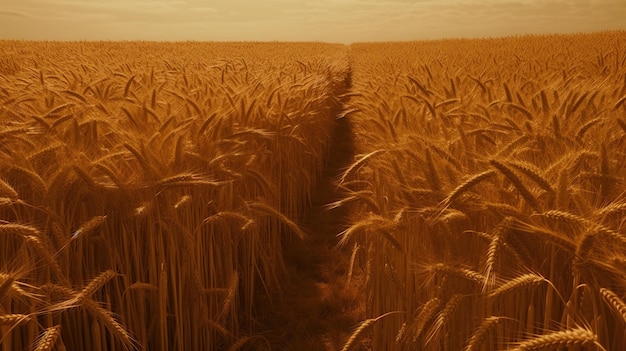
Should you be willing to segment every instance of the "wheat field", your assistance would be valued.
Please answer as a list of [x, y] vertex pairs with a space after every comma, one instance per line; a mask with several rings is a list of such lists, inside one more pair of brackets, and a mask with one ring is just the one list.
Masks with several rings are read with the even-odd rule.
[[[315, 242], [320, 234], [337, 236], [329, 245], [341, 260], [302, 264], [294, 274], [333, 269], [342, 273], [323, 283], [337, 288], [318, 316], [364, 311], [339, 346], [326, 340], [314, 345], [330, 350], [530, 350], [538, 349], [619, 350], [626, 339], [626, 31], [587, 34], [355, 44], [294, 43], [0, 42], [0, 350], [294, 350], [295, 341], [277, 341], [261, 323], [269, 318], [259, 296], [281, 296], [294, 287], [293, 246]], [[350, 139], [350, 160], [331, 172], [332, 186], [324, 187], [330, 162], [339, 156], [337, 139]], [[318, 337], [289, 331], [306, 328], [286, 320], [282, 338]], [[341, 219], [330, 229], [316, 227], [311, 215]], [[279, 319], [291, 310], [277, 298], [269, 303]], [[318, 213], [313, 210], [321, 192], [334, 193]], [[359, 298], [358, 304], [344, 307], [342, 295]], [[328, 318], [326, 331], [339, 319]], [[339, 129], [339, 120], [351, 128]]]
[[23, 43], [5, 41], [1, 83], [0, 209], [2, 349], [50, 349], [55, 345], [71, 349], [216, 349], [253, 343], [253, 296], [260, 290], [278, 290], [283, 269], [282, 246], [285, 240], [302, 240], [307, 236], [296, 223], [311, 195], [328, 149], [331, 127], [340, 107], [337, 97], [344, 93], [347, 68], [342, 45], [275, 44]]
[[346, 194], [344, 204], [352, 208], [351, 224], [341, 234], [341, 243], [353, 248], [357, 268], [350, 273], [365, 275], [367, 318], [380, 318], [372, 327], [374, 350], [507, 350], [564, 349], [619, 350], [626, 342], [624, 297], [626, 293], [626, 187], [624, 176], [626, 172], [626, 38], [623, 32], [588, 35], [517, 37], [497, 39], [351, 45], [350, 56], [353, 75], [351, 118], [358, 147], [356, 160], [337, 182]]

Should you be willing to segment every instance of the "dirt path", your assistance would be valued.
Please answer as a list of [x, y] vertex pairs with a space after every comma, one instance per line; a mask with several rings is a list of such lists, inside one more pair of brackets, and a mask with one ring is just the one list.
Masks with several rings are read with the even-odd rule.
[[340, 350], [354, 329], [364, 318], [364, 293], [357, 278], [353, 280], [350, 286], [346, 286], [346, 277], [351, 253], [349, 248], [337, 248], [337, 234], [346, 227], [347, 213], [341, 208], [330, 210], [323, 208], [326, 204], [339, 200], [341, 196], [332, 183], [352, 161], [354, 152], [351, 129], [348, 118], [339, 118], [337, 122], [336, 131], [325, 172], [314, 194], [313, 205], [306, 213], [301, 224], [313, 239], [309, 242], [293, 242], [286, 250], [285, 258], [288, 269], [288, 275], [283, 294], [273, 297], [274, 303], [262, 303], [259, 312], [259, 325], [264, 326], [261, 334], [267, 339], [273, 350], [333, 351]]

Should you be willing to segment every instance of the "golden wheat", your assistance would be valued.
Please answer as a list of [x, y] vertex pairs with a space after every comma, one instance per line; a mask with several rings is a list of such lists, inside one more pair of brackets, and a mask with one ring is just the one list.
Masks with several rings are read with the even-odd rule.
[[36, 351], [47, 351], [52, 350], [60, 337], [61, 327], [60, 325], [57, 325], [46, 329], [42, 336], [37, 342], [34, 349]]
[[[599, 349], [616, 349], [623, 340], [619, 313], [608, 316], [599, 309], [596, 298], [604, 286], [615, 287], [617, 296], [623, 295], [624, 279], [619, 263], [625, 253], [622, 215], [624, 162], [619, 151], [624, 145], [622, 118], [624, 79], [623, 53], [614, 52], [610, 45], [618, 45], [624, 31], [576, 36], [576, 46], [594, 51], [574, 64], [571, 55], [558, 55], [558, 46], [573, 45], [569, 36], [555, 36], [398, 43], [361, 43], [352, 46], [354, 92], [350, 107], [358, 155], [377, 155], [358, 162], [339, 180], [349, 191], [367, 191], [378, 206], [363, 206], [347, 196], [336, 204], [352, 209], [352, 228], [343, 232], [340, 241], [366, 247], [368, 317], [396, 309], [413, 313], [435, 297], [446, 302], [454, 296], [471, 296], [478, 301], [470, 317], [445, 318], [445, 325], [423, 338], [425, 331], [408, 321], [398, 321], [392, 330], [375, 324], [371, 341], [373, 349], [398, 350], [416, 348], [427, 350], [483, 349], [492, 350], [507, 348], [507, 342], [527, 348], [584, 344], [593, 337]], [[402, 213], [402, 220], [383, 234], [374, 218], [386, 218]], [[394, 267], [396, 286], [404, 286], [403, 292], [385, 288], [390, 267]], [[553, 331], [553, 327], [565, 324], [572, 328], [593, 320], [589, 330]], [[378, 243], [390, 234], [402, 245], [402, 252]], [[503, 325], [488, 341], [481, 341], [494, 325], [503, 320], [517, 321]], [[584, 297], [574, 294], [567, 299], [573, 285], [590, 290]], [[609, 70], [600, 85], [594, 77]], [[608, 338], [607, 329], [621, 334], [616, 338]], [[533, 340], [519, 340], [528, 333], [535, 335]], [[443, 329], [458, 331], [444, 338]], [[615, 64], [606, 65], [605, 57], [611, 57]], [[533, 52], [519, 52], [519, 46]]]
[[604, 350], [598, 343], [597, 336], [587, 329], [581, 328], [577, 328], [577, 329], [555, 332], [539, 336], [523, 342], [513, 348], [509, 349], [511, 351], [534, 350], [559, 347], [570, 347], [596, 345], [599, 349]]
[[[297, 239], [307, 236], [299, 223], [328, 154], [335, 118], [341, 108], [336, 97], [345, 93], [348, 74], [346, 51], [343, 45], [319, 44], [316, 49], [301, 44], [139, 43], [53, 43], [38, 52], [62, 53], [81, 48], [81, 59], [60, 54], [33, 60], [42, 66], [15, 71], [16, 77], [1, 82], [2, 118], [0, 156], [0, 226], [3, 266], [20, 265], [29, 273], [6, 280], [8, 296], [27, 300], [9, 314], [61, 313], [67, 348], [130, 348], [131, 335], [138, 338], [135, 345], [150, 349], [223, 349], [252, 333], [253, 306], [258, 285], [277, 290], [283, 282], [283, 236], [290, 231]], [[85, 307], [97, 322], [83, 326], [74, 307]], [[33, 342], [33, 330], [12, 329], [11, 336]], [[41, 43], [1, 43], [2, 48], [40, 48]], [[205, 294], [228, 286], [230, 295]], [[98, 307], [94, 296], [106, 296], [108, 304]], [[203, 322], [217, 319], [227, 332]], [[107, 344], [105, 331], [118, 337], [114, 344]], [[44, 301], [37, 298], [43, 287], [51, 291]], [[220, 61], [239, 52], [241, 60]], [[160, 316], [158, 327], [152, 327], [154, 313]], [[19, 87], [30, 80], [27, 90]], [[76, 293], [71, 286], [84, 287]], [[124, 316], [111, 320], [113, 313]], [[236, 276], [237, 287], [229, 280]]]
[[[333, 138], [348, 137], [354, 141], [355, 157], [335, 179], [342, 196], [325, 208], [346, 207], [350, 223], [339, 229], [339, 244], [354, 247], [346, 279], [352, 283], [358, 269], [365, 271], [365, 320], [343, 347], [351, 350], [371, 330], [370, 349], [390, 350], [522, 349], [595, 346], [599, 349], [618, 349], [624, 342], [623, 304], [626, 243], [623, 226], [624, 161], [624, 31], [588, 34], [396, 43], [359, 43], [351, 45], [276, 43], [72, 43], [0, 42], [4, 56], [0, 61], [0, 248], [2, 315], [7, 321], [35, 315], [43, 324], [29, 323], [9, 330], [7, 337], [25, 347], [84, 349], [240, 349], [275, 345], [255, 334], [255, 304], [260, 290], [270, 295], [284, 287], [284, 251], [292, 240], [312, 239], [301, 223], [328, 158], [333, 156]], [[350, 124], [352, 135], [334, 135], [337, 117]], [[384, 318], [390, 310], [405, 314], [410, 318]]]

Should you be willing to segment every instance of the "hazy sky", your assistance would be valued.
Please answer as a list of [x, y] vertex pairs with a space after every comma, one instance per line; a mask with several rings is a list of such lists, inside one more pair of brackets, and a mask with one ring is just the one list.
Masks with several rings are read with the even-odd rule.
[[565, 33], [618, 29], [626, 29], [626, 0], [381, 0], [264, 0], [260, 1], [242, 0], [0, 0], [0, 39], [59, 40], [148, 40], [287, 41], [319, 41], [349, 43], [359, 41], [379, 41], [468, 37], [506, 36], [516, 34]]

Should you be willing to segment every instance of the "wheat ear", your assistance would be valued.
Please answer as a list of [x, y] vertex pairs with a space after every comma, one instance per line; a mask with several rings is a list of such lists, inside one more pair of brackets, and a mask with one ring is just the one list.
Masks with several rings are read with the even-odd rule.
[[46, 329], [42, 336], [36, 344], [35, 351], [51, 351], [59, 338], [60, 336], [61, 325], [57, 325]]
[[359, 246], [356, 242], [352, 251], [352, 252], [349, 265], [348, 274], [346, 282], [346, 286], [349, 286], [350, 284], [354, 269], [354, 265], [356, 260], [357, 254], [359, 250]]
[[125, 327], [114, 318], [111, 312], [101, 307], [94, 301], [88, 298], [83, 301], [83, 306], [99, 321], [104, 324], [111, 334], [121, 341], [127, 350], [133, 350], [137, 349], [135, 341]]
[[481, 274], [475, 271], [468, 268], [462, 267], [458, 267], [447, 265], [443, 263], [437, 263], [426, 267], [426, 271], [435, 273], [439, 273], [457, 277], [464, 280], [472, 281], [479, 284], [483, 284], [486, 278]]
[[443, 202], [444, 204], [448, 204], [452, 202], [456, 198], [475, 185], [484, 180], [494, 175], [496, 171], [492, 170], [487, 170], [487, 171], [477, 174], [469, 178], [463, 183], [456, 187], [446, 198]]
[[626, 324], [626, 303], [616, 294], [610, 290], [604, 288], [600, 288], [600, 294], [602, 298], [606, 303], [609, 306], [618, 314]]
[[96, 216], [90, 219], [72, 234], [71, 240], [75, 240], [80, 237], [90, 234], [94, 230], [104, 223], [107, 217], [106, 215], [102, 216]]
[[5, 315], [0, 315], [0, 325], [11, 325], [15, 326], [24, 323], [31, 321], [32, 319], [29, 315], [21, 314], [3, 314]]
[[8, 223], [6, 224], [0, 224], [0, 235], [16, 234], [25, 238], [32, 236], [37, 238], [41, 236], [41, 232], [37, 229], [30, 226], [23, 225], [14, 223]]
[[433, 324], [426, 337], [425, 344], [429, 344], [446, 324], [450, 319], [465, 296], [460, 294], [455, 294], [457, 295], [452, 296], [446, 304], [438, 315]]
[[259, 202], [249, 203], [250, 208], [272, 215], [285, 225], [290, 229], [302, 240], [307, 240], [308, 236], [298, 225], [282, 213], [274, 208], [266, 204]]
[[4, 180], [0, 179], [0, 197], [8, 198], [13, 200], [18, 199], [19, 195], [15, 189], [6, 182]]
[[540, 211], [539, 206], [536, 199], [529, 190], [525, 187], [523, 183], [516, 174], [503, 164], [496, 160], [491, 160], [490, 163], [510, 180], [517, 189], [522, 196], [531, 207], [536, 211]]
[[228, 290], [227, 295], [224, 301], [220, 315], [220, 319], [224, 320], [228, 315], [233, 304], [235, 300], [235, 294], [237, 293], [239, 285], [239, 275], [236, 271], [232, 275]]
[[433, 298], [427, 302], [423, 305], [420, 312], [415, 319], [416, 321], [416, 325], [413, 330], [413, 335], [411, 335], [414, 344], [420, 337], [426, 326], [433, 318], [435, 313], [439, 308], [441, 304], [441, 300], [438, 298]]
[[589, 121], [579, 128], [578, 131], [575, 133], [577, 141], [581, 142], [586, 132], [592, 127], [598, 123], [602, 121], [602, 119], [600, 118], [596, 118]]
[[348, 167], [341, 177], [340, 178], [338, 182], [340, 184], [344, 183], [346, 179], [352, 171], [371, 157], [375, 156], [377, 154], [388, 151], [384, 149], [380, 149], [369, 153], [363, 156], [358, 160]]
[[110, 280], [118, 274], [112, 270], [108, 270], [101, 273], [95, 278], [89, 282], [89, 283], [75, 298], [75, 299], [79, 305], [82, 302], [87, 298], [90, 297], [97, 291], [101, 288]]
[[490, 316], [483, 320], [478, 328], [473, 334], [470, 339], [466, 348], [465, 351], [469, 351], [480, 350], [480, 347], [488, 332], [498, 324], [506, 317], [494, 316]]
[[498, 260], [501, 247], [504, 245], [504, 238], [513, 221], [513, 217], [507, 217], [501, 221], [495, 229], [487, 251], [487, 257], [485, 267], [485, 280], [483, 284], [483, 292], [487, 291], [488, 288], [492, 286], [493, 282], [495, 282], [495, 268]]
[[520, 343], [514, 348], [508, 350], [511, 351], [522, 351], [546, 349], [548, 348], [555, 349], [562, 347], [568, 347], [594, 345], [600, 349], [606, 351], [599, 343], [595, 334], [590, 330], [582, 328], [575, 328], [577, 329], [566, 330], [538, 336], [529, 340]]
[[371, 326], [381, 319], [385, 317], [398, 312], [388, 312], [378, 317], [370, 319], [363, 321], [357, 329], [353, 332], [344, 346], [340, 351], [346, 351], [350, 350], [359, 339], [365, 332]]
[[525, 162], [508, 162], [509, 165], [515, 168], [523, 173], [543, 189], [547, 191], [552, 194], [556, 194], [554, 189], [548, 180], [544, 178], [540, 171], [533, 165]]
[[536, 274], [531, 273], [525, 274], [509, 281], [489, 293], [489, 298], [494, 298], [506, 293], [522, 287], [535, 285], [545, 281], [545, 278]]
[[435, 164], [430, 152], [430, 147], [425, 150], [426, 168], [427, 179], [430, 186], [433, 191], [437, 192], [441, 191], [442, 186], [441, 185], [441, 181], [439, 176], [437, 172], [437, 167], [436, 169]]

